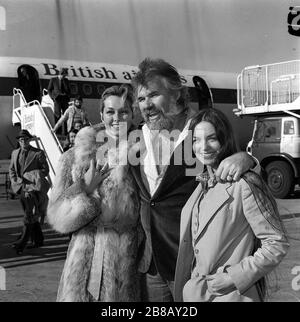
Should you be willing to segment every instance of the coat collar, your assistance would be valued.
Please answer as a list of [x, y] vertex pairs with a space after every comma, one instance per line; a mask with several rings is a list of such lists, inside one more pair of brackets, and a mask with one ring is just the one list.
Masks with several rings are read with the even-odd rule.
[[21, 150], [21, 148], [18, 148], [15, 153], [14, 161], [15, 169], [18, 169], [18, 174], [20, 174], [20, 165], [18, 159], [19, 161], [19, 157]]
[[[209, 198], [211, 202], [207, 203], [206, 209], [200, 214], [199, 225], [197, 233], [195, 237], [196, 241], [198, 240], [201, 234], [204, 229], [209, 223], [212, 218], [230, 197], [232, 195], [229, 193], [230, 187], [233, 185], [230, 183], [217, 183], [216, 186], [208, 191], [206, 198]], [[181, 219], [180, 234], [180, 239], [181, 241], [186, 231], [191, 229], [188, 224], [194, 207], [196, 203], [199, 199], [202, 192], [202, 188], [201, 184], [199, 184], [187, 202], [182, 211]]]
[[25, 163], [23, 172], [27, 171], [26, 170], [33, 160], [35, 156], [36, 151], [32, 151], [34, 150], [31, 148], [29, 148], [29, 149]]
[[[177, 180], [178, 177], [182, 177], [188, 175], [186, 171], [194, 169], [195, 166], [192, 166], [191, 169], [186, 165], [182, 157], [181, 159], [183, 163], [180, 167], [173, 164], [174, 162], [174, 154], [177, 149], [182, 149], [182, 154], [184, 149], [182, 145], [185, 142], [181, 142], [181, 147], [177, 146], [170, 159], [170, 164], [166, 167], [161, 181], [159, 185], [153, 195], [151, 199], [154, 199], [161, 194], [161, 192], [169, 187], [173, 182]], [[131, 166], [132, 171], [140, 187], [149, 198], [151, 198], [149, 190], [149, 188], [145, 186], [144, 182], [142, 178], [141, 169], [141, 164], [135, 166]], [[202, 169], [202, 165], [199, 167]], [[197, 169], [200, 168], [196, 166]]]
[[[33, 160], [35, 156], [35, 152], [30, 146], [28, 152], [25, 162], [25, 164], [23, 170], [24, 173]], [[21, 148], [20, 147], [17, 151], [15, 161], [15, 167], [16, 169], [20, 169], [20, 166], [18, 160], [19, 160], [19, 156], [21, 152]]]

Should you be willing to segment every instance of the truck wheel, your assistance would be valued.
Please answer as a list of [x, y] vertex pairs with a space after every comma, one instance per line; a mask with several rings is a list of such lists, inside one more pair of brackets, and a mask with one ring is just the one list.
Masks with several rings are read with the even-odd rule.
[[289, 164], [283, 161], [274, 161], [267, 165], [266, 167], [267, 179], [267, 183], [271, 191], [276, 198], [282, 199], [287, 197], [294, 189], [294, 176], [293, 171]]

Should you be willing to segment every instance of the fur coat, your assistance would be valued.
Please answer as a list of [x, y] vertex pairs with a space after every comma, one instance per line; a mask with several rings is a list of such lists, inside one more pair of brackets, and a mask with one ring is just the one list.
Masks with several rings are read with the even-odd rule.
[[[127, 148], [122, 146], [106, 149], [108, 144], [102, 142], [104, 131], [103, 127], [88, 127], [83, 129], [77, 134], [74, 147], [63, 154], [58, 164], [55, 184], [51, 192], [48, 209], [48, 221], [55, 230], [63, 234], [72, 233], [72, 238], [69, 245], [67, 256], [60, 283], [57, 297], [57, 301], [139, 301], [139, 281], [136, 261], [138, 245], [138, 235], [141, 236], [141, 232], [138, 228], [139, 212], [139, 200], [137, 190], [128, 170], [128, 165], [111, 166]], [[88, 195], [85, 191], [84, 175], [89, 168], [92, 159], [103, 164], [108, 161], [112, 170], [109, 175], [95, 191], [92, 195]]]

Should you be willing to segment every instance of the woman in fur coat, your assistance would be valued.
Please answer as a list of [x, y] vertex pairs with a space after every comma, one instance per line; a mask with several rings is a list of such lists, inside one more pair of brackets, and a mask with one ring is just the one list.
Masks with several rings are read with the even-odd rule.
[[50, 196], [48, 211], [48, 221], [56, 231], [64, 234], [73, 233], [68, 250], [67, 257], [61, 278], [57, 297], [57, 301], [139, 301], [139, 280], [136, 261], [138, 245], [139, 200], [136, 188], [128, 170], [128, 166], [121, 162], [119, 158], [126, 157], [127, 147], [126, 141], [127, 131], [132, 125], [133, 114], [132, 109], [132, 94], [127, 86], [112, 86], [103, 93], [101, 101], [101, 117], [104, 125], [84, 128], [77, 134], [74, 147], [62, 155], [57, 168], [56, 181]]

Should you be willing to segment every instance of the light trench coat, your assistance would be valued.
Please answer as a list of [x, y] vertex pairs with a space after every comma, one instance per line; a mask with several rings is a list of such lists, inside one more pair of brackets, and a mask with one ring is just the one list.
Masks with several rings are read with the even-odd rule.
[[[247, 182], [242, 179], [234, 183], [217, 183], [215, 187], [208, 190], [207, 194], [202, 202], [197, 232], [193, 239], [191, 231], [192, 213], [195, 205], [199, 200], [202, 190], [201, 184], [199, 184], [183, 208], [181, 217], [180, 238], [180, 243], [175, 276], [175, 301], [193, 301], [197, 302], [218, 301], [260, 301], [256, 282], [276, 267], [280, 262], [287, 252], [289, 245], [285, 236], [281, 230], [274, 229], [273, 225], [279, 228], [279, 223], [274, 219], [274, 215], [270, 201], [258, 191], [261, 197], [258, 201]], [[227, 294], [213, 295], [209, 292], [206, 280], [201, 276], [225, 271], [230, 275], [236, 287], [234, 291]], [[261, 246], [253, 255], [255, 236], [261, 241]], [[257, 175], [252, 173], [250, 177], [259, 183], [259, 179]], [[191, 265], [194, 259], [196, 265]]]

